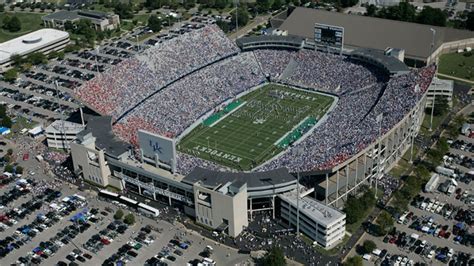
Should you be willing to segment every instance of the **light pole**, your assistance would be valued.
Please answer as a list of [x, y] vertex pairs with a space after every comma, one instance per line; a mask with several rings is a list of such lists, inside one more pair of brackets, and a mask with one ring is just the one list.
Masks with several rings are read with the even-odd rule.
[[381, 136], [381, 132], [383, 116], [383, 112], [376, 117], [377, 122], [379, 123], [378, 134], [379, 141], [378, 145], [378, 149], [377, 154], [378, 152], [377, 161], [377, 172], [375, 178], [375, 199], [377, 199], [377, 193], [378, 187], [377, 189], [378, 183], [378, 179], [381, 171], [381, 152], [382, 146], [381, 148], [382, 143]]
[[235, 16], [236, 30], [235, 30], [237, 34], [238, 28], [238, 1], [240, 0], [235, 0], [234, 5], [235, 3]]
[[[297, 208], [296, 226], [296, 234], [298, 238], [300, 231], [299, 219], [300, 217], [299, 203], [300, 201], [300, 173], [298, 168], [297, 175], [297, 203], [296, 210]], [[303, 153], [303, 152], [302, 148], [297, 148], [296, 151], [298, 157], [302, 155]]]
[[300, 177], [299, 170], [297, 173], [297, 204], [296, 209], [297, 209], [296, 226], [296, 235], [299, 236], [299, 203], [300, 193], [300, 189], [299, 185]]
[[[436, 92], [433, 92], [433, 96], [431, 112], [430, 125], [429, 131], [431, 132], [432, 131], [433, 119], [435, 104], [435, 100]], [[428, 58], [432, 57], [433, 56], [434, 42], [435, 42], [436, 30], [432, 28], [430, 28], [430, 29], [432, 33], [432, 41], [430, 51], [430, 55]], [[428, 64], [428, 59], [427, 62]]]

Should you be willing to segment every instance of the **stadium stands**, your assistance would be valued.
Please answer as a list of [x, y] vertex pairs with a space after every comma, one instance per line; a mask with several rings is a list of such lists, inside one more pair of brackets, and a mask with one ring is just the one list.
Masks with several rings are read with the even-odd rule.
[[[209, 26], [166, 42], [120, 64], [101, 76], [87, 83], [76, 91], [77, 96], [103, 114], [112, 115], [117, 121], [113, 128], [116, 135], [134, 145], [138, 145], [136, 132], [141, 129], [171, 137], [177, 137], [197, 120], [223, 102], [234, 98], [241, 93], [266, 81], [268, 76], [272, 81], [308, 89], [332, 93], [340, 97], [337, 105], [311, 134], [297, 144], [291, 144], [284, 153], [258, 168], [259, 172], [286, 166], [291, 172], [331, 168], [353, 156], [375, 141], [379, 135], [376, 117], [382, 113], [381, 129], [382, 134], [394, 127], [419, 101], [427, 89], [436, 70], [433, 65], [391, 78], [373, 66], [361, 64], [346, 57], [307, 50], [292, 52], [284, 50], [258, 50], [238, 53], [235, 45], [215, 26]], [[182, 174], [187, 174], [197, 166], [222, 170], [223, 166], [178, 152], [177, 169]], [[301, 146], [303, 154], [295, 151]]]
[[90, 106], [101, 114], [110, 115], [117, 119], [127, 111], [161, 89], [165, 86], [189, 73], [216, 61], [237, 53], [239, 49], [214, 24], [183, 35], [146, 50], [143, 54], [124, 61], [98, 77], [86, 83], [75, 91], [77, 97], [86, 104]]
[[[118, 122], [115, 128], [118, 135], [130, 142], [135, 143], [136, 139], [136, 132], [137, 128], [148, 128], [152, 132], [165, 135], [171, 137], [176, 137], [183, 131], [199, 118], [219, 104], [226, 100], [236, 96], [240, 93], [265, 81], [265, 78], [258, 65], [253, 53], [249, 52], [232, 57], [211, 65], [192, 74], [185, 77], [159, 92], [131, 112]], [[135, 125], [136, 121], [143, 121], [142, 125]], [[130, 122], [134, 123], [134, 126], [127, 126]]]
[[292, 58], [295, 63], [293, 69], [289, 70], [281, 77], [281, 81], [290, 85], [295, 85], [310, 88], [314, 88], [326, 92], [337, 94], [342, 94], [349, 90], [357, 89], [369, 86], [375, 83], [382, 76], [379, 70], [375, 68], [370, 68], [355, 61], [351, 60], [345, 56], [330, 54], [308, 50], [301, 50]]

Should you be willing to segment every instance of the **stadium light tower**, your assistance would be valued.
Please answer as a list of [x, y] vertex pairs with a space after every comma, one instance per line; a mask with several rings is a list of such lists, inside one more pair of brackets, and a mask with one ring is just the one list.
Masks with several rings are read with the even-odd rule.
[[[430, 126], [429, 130], [430, 132], [432, 131], [433, 119], [435, 104], [435, 99], [436, 93], [433, 93], [433, 98], [431, 111]], [[430, 28], [430, 29], [432, 33], [432, 41], [431, 45], [430, 54], [428, 58], [432, 57], [434, 48], [435, 37], [436, 35], [436, 30], [432, 28]], [[428, 60], [426, 61], [428, 62]]]

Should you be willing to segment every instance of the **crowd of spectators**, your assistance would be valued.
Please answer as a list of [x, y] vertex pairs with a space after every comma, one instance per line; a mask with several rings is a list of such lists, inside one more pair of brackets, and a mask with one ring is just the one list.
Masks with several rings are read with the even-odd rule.
[[265, 75], [271, 79], [275, 79], [279, 78], [286, 68], [292, 58], [296, 53], [295, 51], [263, 49], [261, 50], [255, 50], [254, 53]]
[[[338, 165], [359, 152], [375, 141], [379, 136], [384, 134], [400, 122], [407, 113], [414, 107], [428, 87], [435, 72], [435, 66], [429, 66], [418, 71], [413, 71], [407, 74], [391, 78], [388, 83], [377, 83], [370, 87], [340, 96], [337, 106], [328, 114], [328, 118], [309, 136], [300, 143], [281, 156], [263, 166], [260, 170], [267, 170], [279, 167], [286, 167], [292, 171], [310, 171], [316, 169], [327, 169]], [[381, 120], [376, 119], [382, 114]]]
[[223, 102], [236, 96], [240, 93], [265, 81], [265, 77], [261, 71], [253, 53], [242, 53], [211, 65], [185, 77], [165, 88], [148, 99], [118, 122], [115, 127], [115, 133], [133, 143], [136, 141], [136, 128], [143, 128], [155, 133], [172, 137], [176, 137], [202, 116]]
[[198, 69], [216, 61], [237, 53], [238, 49], [236, 45], [226, 37], [224, 33], [215, 25], [210, 25], [200, 29], [196, 30], [165, 42], [146, 50], [141, 54], [121, 62], [96, 78], [84, 84], [75, 91], [77, 97], [100, 113], [118, 118], [131, 108], [138, 104], [154, 93], [158, 91], [168, 84]]
[[309, 50], [301, 50], [294, 55], [284, 76], [280, 76], [281, 82], [291, 85], [295, 85], [315, 89], [340, 95], [348, 91], [371, 86], [382, 78], [381, 72], [374, 68], [352, 60], [345, 56], [325, 53]]

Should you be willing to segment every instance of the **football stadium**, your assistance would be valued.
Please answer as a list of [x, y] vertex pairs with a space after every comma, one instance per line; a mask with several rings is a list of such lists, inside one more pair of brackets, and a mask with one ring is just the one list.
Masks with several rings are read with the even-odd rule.
[[[341, 230], [327, 230], [322, 238], [320, 230], [304, 228], [303, 232], [324, 247], [334, 246], [344, 236], [345, 215], [337, 209], [342, 207], [348, 195], [357, 193], [357, 188], [381, 178], [408, 150], [421, 125], [427, 90], [436, 71], [436, 65], [410, 70], [397, 59], [378, 51], [366, 49], [337, 55], [317, 50], [307, 40], [291, 36], [245, 37], [232, 42], [216, 25], [208, 25], [154, 46], [122, 62], [75, 89], [75, 97], [101, 116], [87, 120], [87, 128], [71, 148], [75, 172], [86, 179], [104, 187], [108, 185], [177, 207], [199, 223], [236, 237], [246, 226], [254, 211], [271, 210], [293, 227], [297, 222], [291, 209], [298, 208], [304, 213], [304, 217], [325, 228], [337, 226]], [[296, 206], [296, 196], [304, 200], [304, 206]], [[298, 186], [302, 195], [293, 193]]]
[[230, 103], [221, 110], [216, 111], [199, 126], [181, 140], [179, 149], [186, 153], [240, 170], [250, 170], [261, 163], [283, 151], [312, 129], [328, 110], [334, 100], [329, 96], [298, 89], [293, 89], [279, 85], [271, 84], [258, 89]]

